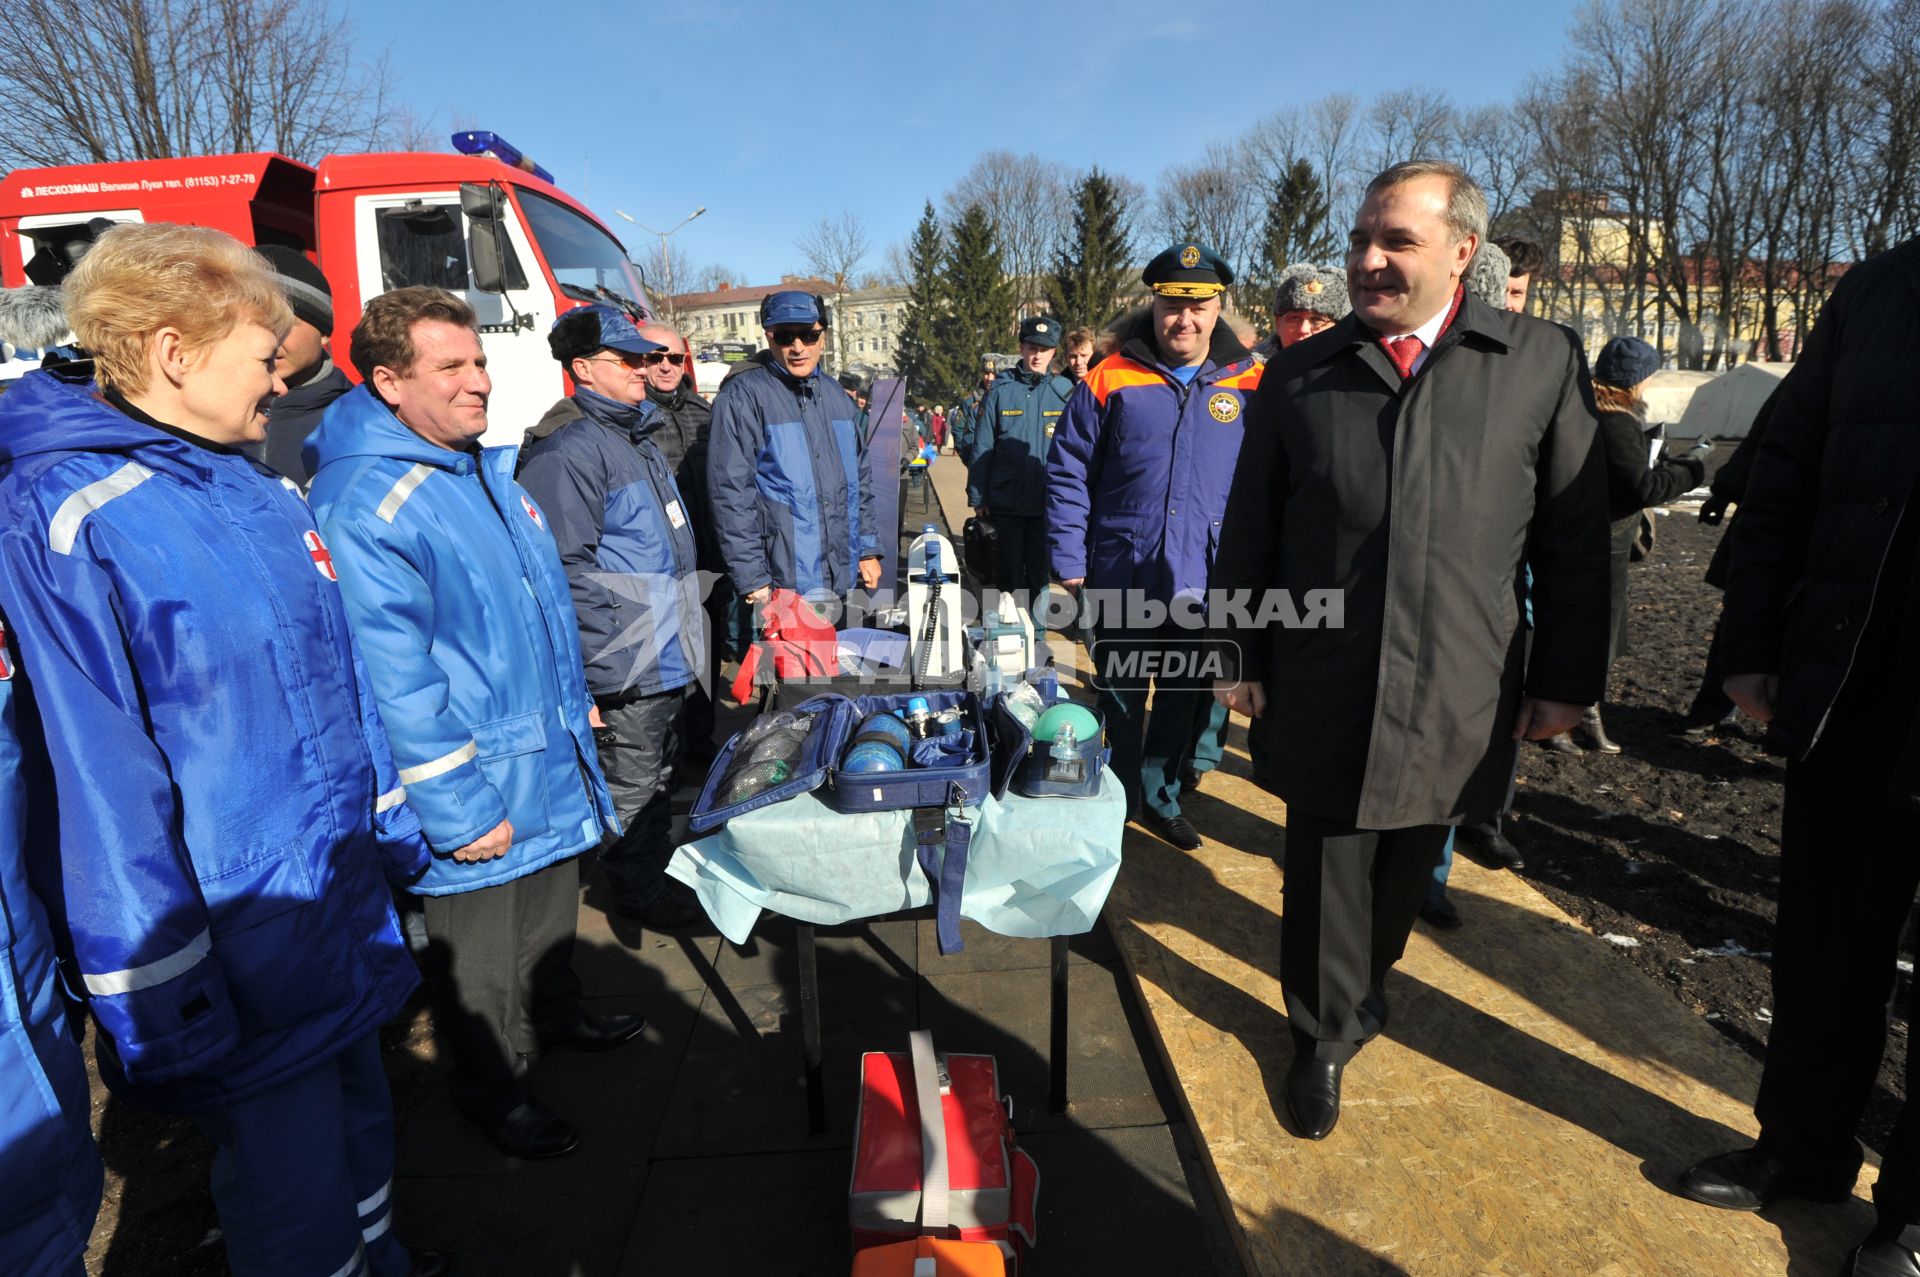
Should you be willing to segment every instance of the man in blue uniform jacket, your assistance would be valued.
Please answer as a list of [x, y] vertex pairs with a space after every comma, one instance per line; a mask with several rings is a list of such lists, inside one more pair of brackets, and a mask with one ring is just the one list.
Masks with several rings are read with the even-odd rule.
[[671, 853], [671, 779], [683, 745], [678, 728], [685, 695], [705, 671], [707, 645], [692, 514], [654, 437], [669, 419], [647, 399], [646, 356], [666, 348], [643, 338], [628, 316], [606, 305], [577, 306], [556, 321], [547, 340], [577, 389], [546, 413], [522, 459], [520, 481], [547, 515], [572, 591], [602, 767], [625, 832], [600, 850], [616, 911], [661, 931], [685, 927], [703, 914], [691, 891], [664, 876]]
[[578, 904], [578, 855], [619, 827], [596, 757], [575, 615], [566, 576], [540, 506], [512, 479], [514, 448], [479, 448], [491, 386], [470, 306], [440, 289], [413, 287], [388, 292], [369, 303], [351, 338], [351, 359], [366, 381], [329, 408], [309, 443], [315, 476], [310, 498], [336, 560], [342, 590], [407, 795], [434, 855], [413, 890], [424, 898], [437, 1029], [451, 1061], [449, 1083], [461, 1110], [509, 1156], [559, 1156], [577, 1146], [575, 1129], [529, 1094], [526, 1065], [543, 1045], [605, 1050], [641, 1032], [639, 1016], [602, 1017], [583, 1012], [571, 963]]
[[979, 514], [989, 517], [998, 533], [998, 579], [1003, 589], [1024, 593], [1023, 604], [1035, 616], [1043, 615], [1048, 573], [1045, 509], [1046, 499], [1046, 461], [1050, 445], [1075, 383], [1048, 371], [1063, 331], [1058, 321], [1041, 315], [1023, 320], [1020, 327], [1020, 363], [994, 384], [976, 411], [968, 485], [968, 501]]
[[[1200, 599], [1207, 587], [1244, 428], [1244, 406], [1260, 382], [1261, 367], [1221, 321], [1222, 295], [1234, 273], [1217, 254], [1201, 245], [1182, 242], [1154, 257], [1142, 274], [1153, 295], [1150, 309], [1122, 335], [1122, 348], [1095, 366], [1073, 393], [1047, 459], [1047, 520], [1054, 573], [1069, 589], [1081, 591], [1083, 610], [1096, 603], [1095, 679], [1113, 750], [1113, 764], [1127, 791], [1130, 813], [1183, 850], [1199, 847], [1200, 838], [1179, 808], [1182, 779], [1211, 710], [1211, 684], [1194, 678], [1191, 664], [1204, 642], [1204, 613], [1187, 608], [1184, 625], [1169, 603]], [[1151, 719], [1146, 708], [1149, 683], [1157, 683]]]
[[845, 596], [857, 585], [870, 592], [880, 585], [880, 537], [896, 535], [896, 530], [876, 528], [865, 444], [858, 432], [859, 409], [847, 392], [819, 368], [829, 316], [824, 302], [814, 294], [789, 289], [768, 295], [760, 313], [771, 357], [730, 376], [716, 398], [709, 456], [709, 489], [722, 555], [734, 588], [755, 607], [763, 607], [775, 589], [819, 599]]

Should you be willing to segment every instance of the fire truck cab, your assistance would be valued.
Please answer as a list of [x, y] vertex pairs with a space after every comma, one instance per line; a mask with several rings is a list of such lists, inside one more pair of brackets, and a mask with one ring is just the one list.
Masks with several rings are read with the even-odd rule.
[[348, 358], [349, 337], [366, 300], [396, 287], [430, 284], [464, 297], [476, 310], [493, 380], [486, 444], [514, 443], [569, 386], [547, 347], [546, 333], [557, 315], [587, 301], [614, 304], [644, 322], [652, 317], [639, 276], [616, 236], [544, 173], [491, 134], [468, 133], [454, 139], [468, 154], [404, 153], [329, 156], [313, 167], [273, 154], [232, 155], [16, 170], [0, 180], [0, 282], [9, 287], [59, 284], [91, 239], [112, 223], [169, 221], [216, 227], [249, 244], [279, 243], [304, 250], [329, 278], [337, 318], [329, 347], [337, 364], [358, 380]]

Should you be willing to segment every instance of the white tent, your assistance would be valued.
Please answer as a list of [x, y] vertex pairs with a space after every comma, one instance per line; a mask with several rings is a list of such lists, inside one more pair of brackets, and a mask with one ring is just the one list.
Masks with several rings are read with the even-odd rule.
[[1647, 405], [1649, 422], [1677, 423], [1681, 420], [1694, 394], [1698, 389], [1714, 379], [1714, 374], [1696, 371], [1670, 370], [1656, 373], [1642, 385], [1642, 393]]
[[1675, 438], [1709, 437], [1723, 439], [1745, 438], [1759, 410], [1793, 365], [1786, 362], [1756, 362], [1739, 365], [1703, 386], [1694, 394], [1678, 424], [1668, 431]]

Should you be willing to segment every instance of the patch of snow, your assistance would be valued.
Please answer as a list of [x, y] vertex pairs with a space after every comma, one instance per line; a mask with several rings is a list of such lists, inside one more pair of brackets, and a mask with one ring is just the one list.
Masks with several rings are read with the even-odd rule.
[[1623, 948], [1634, 948], [1641, 946], [1641, 941], [1636, 938], [1614, 933], [1607, 933], [1599, 937], [1604, 941]]
[[1896, 962], [1897, 969], [1903, 973], [1910, 974], [1914, 973], [1914, 964], [1910, 961], [1901, 959]]
[[1692, 955], [1697, 958], [1708, 957], [1747, 957], [1764, 960], [1772, 958], [1771, 951], [1757, 951], [1751, 950], [1729, 938], [1721, 946], [1713, 948], [1696, 948]]
[[1773, 1016], [1769, 1008], [1762, 1007], [1757, 1009], [1755, 1014], [1755, 1018], [1762, 1023], [1772, 1023]]

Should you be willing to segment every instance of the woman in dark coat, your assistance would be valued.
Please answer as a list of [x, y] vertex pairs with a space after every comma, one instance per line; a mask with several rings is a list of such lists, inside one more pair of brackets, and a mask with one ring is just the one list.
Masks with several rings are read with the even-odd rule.
[[[1629, 566], [1642, 510], [1661, 504], [1701, 484], [1712, 443], [1703, 437], [1683, 456], [1651, 464], [1642, 387], [1660, 366], [1658, 351], [1637, 336], [1615, 336], [1602, 349], [1593, 367], [1593, 388], [1608, 475], [1609, 517], [1611, 523], [1609, 665], [1627, 648]], [[1594, 705], [1577, 731], [1588, 746], [1606, 754], [1618, 754], [1621, 748], [1606, 736], [1599, 703]], [[1581, 752], [1573, 733], [1564, 733], [1545, 742], [1549, 748], [1571, 753]]]

